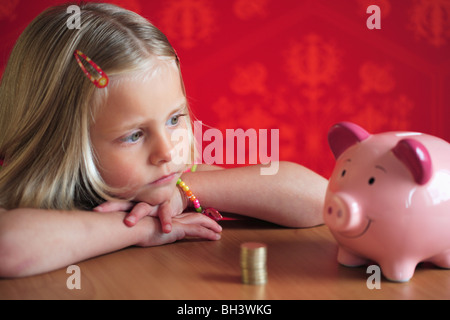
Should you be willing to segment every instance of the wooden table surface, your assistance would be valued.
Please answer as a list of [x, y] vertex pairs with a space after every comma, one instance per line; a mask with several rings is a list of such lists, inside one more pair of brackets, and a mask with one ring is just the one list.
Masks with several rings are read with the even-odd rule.
[[[80, 270], [81, 289], [68, 289], [66, 282], [70, 275], [65, 268], [44, 274], [18, 279], [0, 279], [0, 299], [181, 299], [185, 300], [274, 299], [290, 300], [295, 299], [450, 299], [450, 270], [439, 269], [429, 265], [419, 265], [413, 278], [408, 283], [393, 283], [381, 277], [381, 289], [369, 289], [366, 284], [368, 278], [367, 267], [350, 268], [339, 265], [336, 260], [337, 246], [327, 227], [323, 226], [304, 229], [291, 229], [256, 220], [240, 219], [220, 222], [224, 229], [221, 240], [217, 241], [186, 240], [158, 247], [143, 248], [133, 247], [78, 263]], [[246, 285], [241, 283], [240, 272], [240, 244], [248, 241], [255, 241], [267, 244], [267, 262], [268, 282], [264, 285]]]

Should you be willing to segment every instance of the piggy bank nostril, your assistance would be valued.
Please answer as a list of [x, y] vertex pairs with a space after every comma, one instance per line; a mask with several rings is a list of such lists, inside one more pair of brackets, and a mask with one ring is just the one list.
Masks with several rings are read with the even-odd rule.
[[331, 206], [327, 208], [329, 209], [327, 210], [328, 214], [332, 214], [332, 213], [333, 210]]

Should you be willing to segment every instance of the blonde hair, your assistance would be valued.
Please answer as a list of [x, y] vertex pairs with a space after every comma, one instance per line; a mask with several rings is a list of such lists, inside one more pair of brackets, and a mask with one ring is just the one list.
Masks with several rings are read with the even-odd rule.
[[108, 88], [100, 89], [93, 85], [79, 67], [73, 55], [77, 48], [97, 63], [108, 76], [128, 75], [148, 67], [149, 57], [167, 57], [175, 60], [179, 69], [179, 63], [176, 53], [163, 33], [142, 17], [135, 13], [110, 4], [88, 3], [81, 5], [81, 29], [68, 29], [66, 22], [70, 15], [66, 12], [68, 4], [49, 8], [34, 19], [19, 38], [12, 52], [2, 78], [0, 89], [0, 159], [4, 158], [5, 164], [0, 170], [0, 207], [8, 209], [24, 207], [59, 209], [91, 208], [111, 196], [110, 190], [103, 181], [96, 167], [95, 153], [91, 144], [89, 131], [96, 109], [107, 98]]

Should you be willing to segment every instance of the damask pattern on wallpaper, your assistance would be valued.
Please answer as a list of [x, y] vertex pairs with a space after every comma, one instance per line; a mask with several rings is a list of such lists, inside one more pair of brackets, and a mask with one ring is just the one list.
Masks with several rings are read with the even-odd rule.
[[[330, 173], [333, 161], [326, 142], [327, 131], [333, 123], [344, 120], [353, 121], [373, 132], [388, 130], [415, 130], [434, 134], [450, 141], [450, 132], [445, 119], [450, 119], [450, 0], [351, 0], [345, 1], [323, 0], [316, 1], [304, 0], [116, 0], [110, 1], [137, 12], [149, 19], [165, 33], [179, 54], [190, 103], [195, 114], [205, 124], [223, 130], [230, 128], [280, 128], [280, 159], [299, 162], [325, 175]], [[5, 0], [0, 6], [0, 26], [2, 30], [0, 51], [3, 69], [8, 53], [20, 31], [37, 14], [49, 5], [63, 1], [45, 1]], [[373, 4], [379, 6], [381, 13], [381, 30], [369, 30], [366, 25], [367, 17], [366, 8]]]

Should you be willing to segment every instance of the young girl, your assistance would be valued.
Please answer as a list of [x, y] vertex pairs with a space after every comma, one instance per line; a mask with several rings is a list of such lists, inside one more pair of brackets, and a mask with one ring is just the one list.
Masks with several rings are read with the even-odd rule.
[[196, 172], [185, 172], [192, 161], [174, 161], [174, 143], [171, 137], [176, 130], [191, 130], [190, 117], [177, 55], [164, 35], [145, 19], [134, 13], [109, 4], [88, 3], [81, 6], [81, 29], [69, 29], [66, 24], [68, 17], [66, 5], [50, 8], [38, 16], [20, 36], [3, 75], [0, 90], [0, 252], [0, 277], [12, 277], [30, 275], [48, 271], [129, 246], [156, 246], [189, 237], [218, 240], [222, 230], [217, 222], [220, 218], [215, 210], [245, 215], [292, 227], [314, 226], [322, 223], [321, 210], [327, 180], [294, 163], [281, 162], [276, 175], [260, 175], [260, 165], [225, 170], [215, 166], [199, 165]]

